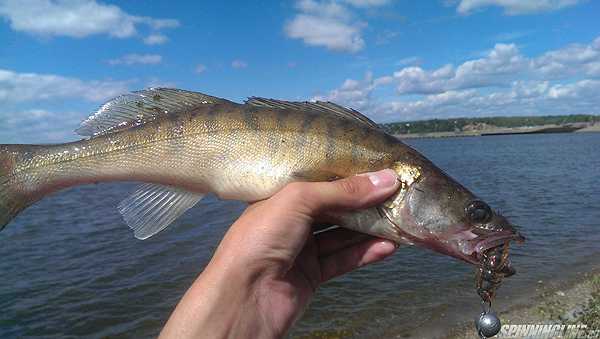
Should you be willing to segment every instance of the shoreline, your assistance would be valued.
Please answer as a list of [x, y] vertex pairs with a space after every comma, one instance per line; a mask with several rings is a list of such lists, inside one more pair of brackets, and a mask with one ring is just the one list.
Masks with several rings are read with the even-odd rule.
[[[503, 310], [497, 311], [497, 315], [501, 318], [503, 325], [552, 324], [566, 325], [571, 324], [585, 324], [600, 329], [600, 267], [585, 273], [576, 275], [569, 280], [549, 283], [536, 289], [535, 295], [525, 300], [521, 300]], [[472, 321], [464, 321], [451, 329], [443, 338], [452, 339], [478, 338]], [[540, 285], [545, 284], [540, 281]]]
[[595, 124], [583, 127], [578, 127], [577, 129], [573, 129], [568, 126], [556, 125], [547, 125], [523, 127], [505, 128], [493, 128], [489, 129], [473, 130], [450, 132], [436, 132], [420, 133], [398, 134], [394, 134], [395, 138], [404, 139], [427, 138], [439, 138], [462, 137], [492, 136], [503, 135], [528, 134], [561, 133], [587, 133], [600, 132], [600, 123]]

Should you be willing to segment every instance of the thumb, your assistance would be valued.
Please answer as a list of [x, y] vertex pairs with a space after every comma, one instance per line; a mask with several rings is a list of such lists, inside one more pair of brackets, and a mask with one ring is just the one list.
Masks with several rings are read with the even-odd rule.
[[340, 210], [361, 209], [370, 207], [378, 204], [384, 201], [390, 196], [399, 188], [399, 182], [396, 174], [391, 168], [379, 171], [361, 174], [339, 180], [328, 182], [311, 183], [313, 189], [307, 190], [311, 193], [305, 199], [305, 205], [314, 217], [324, 211], [333, 210]]

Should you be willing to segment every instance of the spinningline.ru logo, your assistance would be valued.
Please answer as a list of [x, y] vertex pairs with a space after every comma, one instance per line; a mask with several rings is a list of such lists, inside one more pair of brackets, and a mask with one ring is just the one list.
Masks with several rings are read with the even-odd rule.
[[567, 325], [557, 324], [530, 324], [510, 325], [508, 324], [503, 326], [500, 332], [493, 338], [502, 339], [553, 339], [557, 338], [566, 339], [595, 339], [600, 338], [600, 329], [596, 328], [591, 328], [584, 324]]

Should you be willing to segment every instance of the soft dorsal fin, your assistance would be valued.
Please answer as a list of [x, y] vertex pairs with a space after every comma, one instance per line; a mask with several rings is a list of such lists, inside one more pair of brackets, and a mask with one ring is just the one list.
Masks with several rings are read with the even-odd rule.
[[168, 114], [176, 114], [184, 111], [188, 111], [203, 105], [207, 105], [227, 102], [227, 100], [207, 95], [201, 93], [169, 88], [152, 88], [144, 90], [137, 91], [122, 95], [107, 102], [95, 113], [81, 123], [80, 127], [75, 131], [80, 135], [93, 137], [98, 135], [110, 133], [131, 127], [152, 120], [161, 115]]
[[259, 107], [264, 107], [282, 109], [305, 110], [310, 110], [318, 112], [337, 115], [350, 120], [359, 121], [373, 128], [380, 128], [376, 123], [358, 111], [341, 106], [331, 102], [318, 101], [314, 102], [294, 102], [279, 100], [256, 97], [250, 97], [245, 103], [247, 104]]

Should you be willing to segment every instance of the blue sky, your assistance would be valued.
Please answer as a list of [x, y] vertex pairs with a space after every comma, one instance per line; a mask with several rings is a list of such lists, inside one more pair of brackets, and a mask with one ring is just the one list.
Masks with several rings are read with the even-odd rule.
[[600, 113], [600, 3], [596, 1], [564, 0], [452, 0], [426, 1], [374, 0], [219, 1], [0, 0], [0, 143], [58, 142], [77, 139], [72, 130], [107, 99], [128, 91], [154, 86], [179, 87], [239, 101], [251, 95], [293, 100], [330, 100], [359, 110], [379, 122], [448, 117], [541, 114]]

